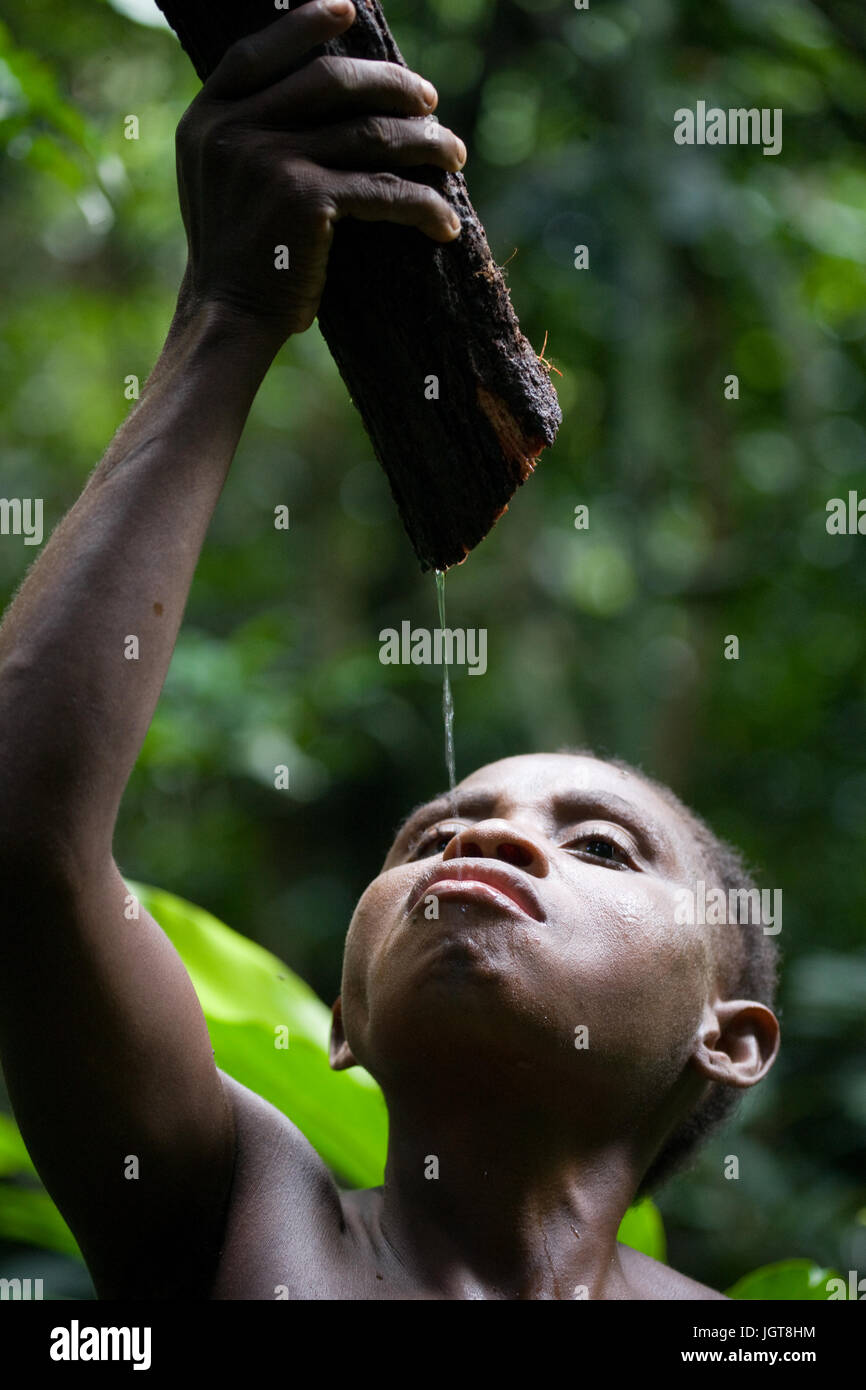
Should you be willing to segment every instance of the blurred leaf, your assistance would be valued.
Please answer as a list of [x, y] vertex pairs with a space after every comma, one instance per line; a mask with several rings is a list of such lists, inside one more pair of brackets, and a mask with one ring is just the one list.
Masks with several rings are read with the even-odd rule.
[[33, 119], [42, 119], [53, 125], [57, 133], [63, 135], [83, 152], [88, 153], [94, 148], [95, 138], [81, 112], [61, 94], [58, 82], [51, 68], [32, 53], [16, 46], [9, 30], [0, 22], [0, 59], [6, 72], [13, 79], [24, 102], [25, 108]]
[[828, 1299], [827, 1281], [838, 1276], [834, 1270], [821, 1267], [806, 1259], [793, 1259], [764, 1266], [742, 1277], [726, 1292], [730, 1298], [744, 1300], [803, 1300], [824, 1301]]

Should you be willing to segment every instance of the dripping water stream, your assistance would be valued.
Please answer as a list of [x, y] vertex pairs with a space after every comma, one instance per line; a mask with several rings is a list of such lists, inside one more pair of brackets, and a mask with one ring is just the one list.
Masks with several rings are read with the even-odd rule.
[[[454, 742], [454, 709], [447, 657], [447, 648], [443, 637], [443, 714], [446, 764], [448, 773], [453, 813], [455, 805], [456, 772]], [[436, 570], [435, 575], [440, 629], [444, 632], [446, 625], [445, 602], [445, 571]]]

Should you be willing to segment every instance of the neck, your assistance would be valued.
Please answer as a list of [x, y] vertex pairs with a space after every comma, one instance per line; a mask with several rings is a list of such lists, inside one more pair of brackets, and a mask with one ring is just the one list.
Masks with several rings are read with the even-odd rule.
[[382, 1212], [382, 1233], [402, 1267], [416, 1280], [450, 1298], [596, 1299], [629, 1296], [617, 1246], [617, 1230], [639, 1181], [634, 1156], [624, 1145], [588, 1143], [582, 1148], [570, 1124], [552, 1125], [536, 1114], [494, 1113], [488, 1108], [432, 1116], [427, 1108], [422, 1116], [389, 1100], [390, 1136]]

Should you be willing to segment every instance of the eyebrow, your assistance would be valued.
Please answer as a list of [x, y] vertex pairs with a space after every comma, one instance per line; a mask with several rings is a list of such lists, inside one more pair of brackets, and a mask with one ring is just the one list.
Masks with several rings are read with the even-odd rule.
[[657, 860], [675, 854], [673, 841], [646, 812], [642, 814], [634, 804], [612, 792], [593, 791], [567, 793], [553, 797], [557, 820], [562, 822], [594, 815], [620, 821], [632, 834], [645, 857]]
[[[652, 821], [647, 825], [636, 807], [629, 801], [611, 792], [576, 790], [555, 795], [553, 799], [553, 810], [556, 821], [560, 824], [586, 817], [597, 816], [621, 822], [631, 833], [645, 857], [658, 860], [666, 856], [675, 856], [672, 839]], [[400, 846], [404, 854], [416, 831], [426, 824], [453, 815], [459, 818], [488, 816], [498, 800], [493, 792], [455, 793], [446, 792], [416, 806], [398, 829], [392, 843], [392, 854]]]
[[446, 818], [449, 813], [464, 814], [473, 814], [472, 806], [483, 809], [493, 802], [489, 795], [471, 797], [458, 797], [456, 793], [443, 792], [438, 794], [431, 800], [423, 801], [416, 805], [405, 819], [397, 828], [392, 841], [392, 850], [404, 837], [412, 840], [411, 832], [418, 826], [439, 818]]

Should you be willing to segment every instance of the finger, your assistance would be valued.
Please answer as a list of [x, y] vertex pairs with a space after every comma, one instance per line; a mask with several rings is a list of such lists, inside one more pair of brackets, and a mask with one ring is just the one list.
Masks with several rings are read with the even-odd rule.
[[409, 116], [431, 114], [439, 100], [433, 85], [406, 67], [390, 62], [328, 55], [317, 58], [258, 96], [244, 112], [249, 119], [278, 126], [282, 124], [308, 124], [368, 113], [388, 113]]
[[311, 0], [260, 30], [236, 42], [227, 52], [203, 88], [209, 96], [220, 100], [247, 97], [265, 89], [284, 78], [305, 59], [313, 48], [348, 29], [355, 19], [354, 5], [350, 2], [344, 11], [335, 12], [332, 6], [335, 0]]
[[415, 227], [434, 240], [445, 242], [454, 240], [460, 232], [460, 223], [456, 214], [444, 198], [428, 185], [403, 179], [391, 172], [362, 174], [334, 171], [329, 176], [329, 191], [338, 217], [349, 216], [365, 221], [385, 221]]
[[360, 120], [322, 125], [295, 133], [293, 142], [297, 142], [305, 158], [327, 168], [350, 170], [378, 170], [428, 164], [454, 173], [465, 165], [467, 155], [464, 144], [453, 132], [439, 124], [434, 117], [408, 119], [391, 116], [375, 115]]

